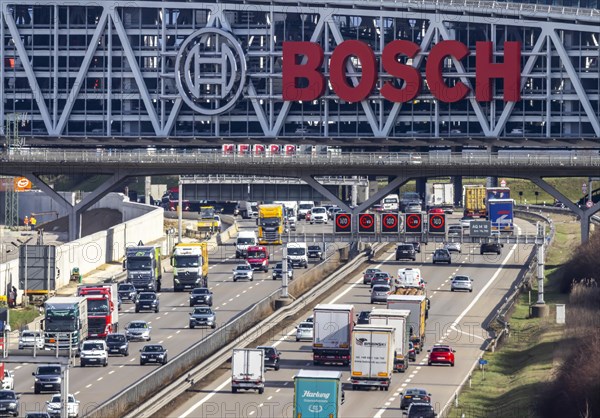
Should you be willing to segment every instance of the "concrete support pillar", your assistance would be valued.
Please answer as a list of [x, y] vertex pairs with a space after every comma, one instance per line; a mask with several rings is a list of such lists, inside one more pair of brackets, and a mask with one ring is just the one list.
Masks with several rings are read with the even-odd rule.
[[582, 216], [580, 222], [581, 238], [581, 242], [586, 244], [589, 240], [590, 230], [590, 216]]
[[151, 178], [150, 176], [146, 176], [145, 179], [145, 204], [151, 204], [150, 200], [151, 188]]
[[358, 198], [358, 186], [356, 185], [352, 185], [351, 188], [351, 202], [352, 206], [356, 207], [357, 206]]
[[416, 181], [416, 191], [419, 195], [424, 202], [425, 200], [426, 186], [427, 178], [417, 178]]
[[462, 206], [463, 194], [463, 189], [462, 176], [455, 176], [451, 178], [454, 188], [454, 207], [458, 207]]
[[545, 254], [545, 248], [543, 244], [536, 245], [537, 253], [537, 268], [538, 290], [538, 297], [537, 304], [545, 304], [544, 295], [544, 270], [545, 260], [544, 262]]

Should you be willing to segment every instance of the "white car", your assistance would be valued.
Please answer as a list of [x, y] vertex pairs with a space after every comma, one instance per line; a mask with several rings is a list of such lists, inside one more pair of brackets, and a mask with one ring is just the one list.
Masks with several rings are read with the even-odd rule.
[[108, 366], [108, 348], [104, 340], [87, 340], [82, 343], [80, 353], [80, 366], [84, 367], [87, 365], [101, 365], [104, 367]]
[[327, 224], [328, 222], [329, 216], [326, 208], [322, 207], [313, 207], [311, 210], [310, 224], [319, 223], [323, 223]]
[[19, 338], [18, 347], [20, 349], [33, 348], [35, 345], [35, 348], [40, 350], [44, 348], [44, 340], [43, 333], [39, 331], [22, 331]]
[[452, 280], [451, 285], [451, 291], [453, 292], [456, 290], [467, 290], [471, 293], [473, 289], [472, 286], [472, 278], [471, 280], [469, 276], [460, 275], [456, 275]]
[[5, 390], [14, 390], [14, 377], [13, 372], [8, 370], [5, 367], [4, 372], [4, 376], [2, 382], [2, 389]]
[[[47, 407], [47, 413], [52, 417], [61, 417], [61, 394], [56, 394], [52, 396], [51, 401], [46, 401]], [[68, 417], [78, 417], [79, 413], [79, 404], [80, 402], [76, 400], [72, 394], [68, 394], [67, 411]]]
[[296, 328], [296, 341], [307, 340], [311, 340], [312, 342], [313, 336], [314, 324], [311, 322], [301, 322]]
[[233, 281], [235, 282], [238, 280], [242, 279], [246, 279], [250, 281], [253, 281], [253, 269], [251, 265], [246, 263], [247, 264], [241, 264], [237, 266], [236, 267], [233, 271]]
[[448, 250], [448, 252], [452, 253], [455, 252], [460, 254], [461, 252], [461, 243], [459, 242], [448, 242], [444, 244], [444, 248]]
[[140, 320], [134, 320], [127, 325], [125, 329], [126, 338], [131, 341], [132, 340], [150, 341], [151, 339], [150, 332], [151, 328], [146, 321]]

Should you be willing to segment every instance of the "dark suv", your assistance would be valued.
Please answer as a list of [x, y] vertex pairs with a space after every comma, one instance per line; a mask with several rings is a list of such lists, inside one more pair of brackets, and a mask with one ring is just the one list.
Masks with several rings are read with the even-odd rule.
[[395, 257], [396, 261], [404, 259], [404, 260], [408, 259], [409, 260], [416, 261], [416, 256], [415, 247], [411, 244], [398, 244]]
[[325, 259], [324, 258], [324, 254], [323, 250], [320, 245], [316, 244], [312, 245], [308, 245], [308, 258], [318, 258], [321, 260]]
[[257, 349], [261, 349], [265, 352], [264, 363], [265, 368], [272, 368], [276, 371], [278, 371], [280, 367], [280, 360], [281, 354], [275, 347], [271, 346], [258, 346]]
[[42, 365], [37, 367], [36, 371], [31, 374], [35, 377], [34, 388], [34, 393], [38, 394], [43, 391], [60, 393], [61, 389], [61, 364], [54, 364], [52, 365]]
[[125, 334], [117, 333], [112, 334], [108, 334], [106, 338], [106, 342], [108, 349], [108, 354], [120, 354], [124, 356], [129, 356], [129, 343], [127, 339]]
[[212, 306], [213, 302], [213, 293], [207, 288], [196, 288], [191, 291], [189, 298], [189, 306], [192, 307], [198, 305], [205, 305]]
[[158, 314], [159, 310], [159, 298], [157, 294], [153, 292], [141, 292], [138, 296], [135, 303], [135, 312], [137, 313], [143, 310], [149, 310], [153, 311]]
[[496, 243], [482, 243], [480, 247], [480, 255], [482, 255], [486, 253], [495, 253], [499, 256], [501, 254], [502, 244]]

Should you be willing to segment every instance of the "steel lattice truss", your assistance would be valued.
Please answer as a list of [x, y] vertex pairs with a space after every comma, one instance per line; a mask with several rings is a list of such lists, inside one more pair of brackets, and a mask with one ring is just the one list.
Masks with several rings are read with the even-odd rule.
[[[28, 122], [21, 130], [21, 135], [59, 137], [83, 136], [136, 138], [143, 137], [329, 137], [361, 138], [478, 136], [493, 137], [600, 137], [600, 21], [596, 12], [580, 15], [496, 10], [463, 3], [435, 9], [424, 3], [402, 3], [333, 1], [304, 7], [277, 2], [252, 4], [208, 3], [82, 1], [65, 3], [38, 0], [29, 3], [1, 1], [1, 53], [0, 127], [9, 114], [28, 113]], [[308, 103], [282, 101], [281, 60], [283, 41], [310, 41], [319, 43], [325, 51], [324, 74], [328, 75], [327, 60], [335, 46], [348, 39], [362, 40], [372, 48], [378, 60], [385, 45], [396, 38], [420, 44], [421, 52], [407, 64], [417, 67], [425, 79], [425, 65], [430, 47], [443, 40], [457, 39], [474, 52], [476, 41], [493, 41], [496, 59], [501, 62], [505, 41], [519, 41], [522, 45], [522, 101], [504, 103], [502, 82], [495, 83], [492, 102], [476, 102], [473, 91], [461, 102], [449, 104], [435, 100], [425, 84], [417, 100], [399, 105], [385, 100], [378, 91], [384, 82], [392, 80], [379, 63], [379, 79], [369, 99], [358, 103], [344, 103], [328, 87], [323, 98]], [[475, 85], [475, 56], [460, 60], [447, 60], [442, 71], [449, 85], [459, 80], [473, 89]], [[218, 54], [226, 58], [219, 65], [232, 71], [202, 73], [205, 61], [194, 61], [198, 46], [216, 63]], [[360, 76], [360, 64], [348, 65], [348, 77], [356, 83]], [[244, 85], [225, 112], [215, 111], [232, 98], [238, 85]], [[196, 69], [185, 88], [185, 66]], [[204, 85], [196, 85], [193, 77], [203, 77]], [[193, 101], [185, 96], [190, 92], [196, 94]], [[240, 50], [246, 59], [235, 58]]]

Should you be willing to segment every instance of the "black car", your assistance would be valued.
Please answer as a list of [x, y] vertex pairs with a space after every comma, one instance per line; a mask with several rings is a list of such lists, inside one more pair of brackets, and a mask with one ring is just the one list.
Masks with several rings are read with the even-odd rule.
[[198, 305], [202, 305], [213, 306], [213, 293], [207, 288], [200, 287], [202, 288], [196, 288], [191, 291], [189, 298], [189, 306], [192, 307]]
[[134, 285], [130, 283], [120, 283], [118, 286], [118, 294], [120, 298], [124, 301], [127, 300], [135, 303], [135, 300], [137, 295], [137, 291]]
[[142, 310], [149, 310], [153, 311], [158, 314], [159, 310], [159, 298], [157, 294], [153, 292], [141, 292], [138, 296], [135, 303], [135, 312], [138, 313]]
[[140, 349], [140, 365], [144, 365], [150, 362], [154, 363], [167, 364], [167, 349], [163, 346], [159, 344], [149, 344]]
[[308, 245], [308, 258], [318, 258], [321, 260], [325, 259], [324, 258], [324, 252], [320, 245]]
[[370, 283], [372, 288], [376, 285], [386, 285], [391, 286], [392, 282], [392, 278], [389, 273], [385, 272], [378, 272], [373, 275]]
[[432, 263], [436, 263], [440, 262], [450, 264], [451, 262], [451, 257], [450, 252], [446, 249], [436, 249], [433, 255], [432, 259]]
[[406, 409], [412, 403], [431, 403], [431, 394], [424, 389], [418, 388], [408, 388], [402, 393], [401, 398], [400, 409]]
[[361, 311], [357, 316], [357, 324], [368, 324], [371, 322], [369, 322], [371, 311]]
[[53, 365], [42, 365], [37, 367], [36, 371], [31, 374], [35, 377], [34, 388], [34, 393], [38, 394], [43, 391], [60, 393], [61, 389], [61, 364], [55, 364]]
[[396, 252], [395, 257], [396, 261], [409, 259], [408, 260], [416, 261], [416, 256], [415, 247], [411, 244], [399, 244], [396, 249]]
[[416, 361], [416, 351], [413, 343], [411, 342], [409, 342], [409, 348], [408, 355], [409, 361]]
[[432, 405], [428, 403], [420, 403], [422, 402], [417, 403], [415, 402], [409, 406], [408, 411], [403, 414], [409, 418], [434, 418], [438, 416], [434, 411], [434, 409]]
[[12, 390], [0, 390], [0, 414], [5, 415], [12, 415], [16, 417], [19, 415], [19, 396]]
[[486, 253], [494, 253], [498, 255], [500, 255], [502, 250], [502, 244], [496, 243], [482, 243], [480, 247], [480, 255], [482, 255]]
[[[272, 274], [272, 279], [275, 280], [279, 278], [283, 278], [283, 266], [282, 262], [278, 262], [273, 269]], [[287, 265], [288, 280], [293, 280], [293, 267], [291, 262], [288, 262]]]
[[258, 346], [257, 349], [261, 349], [265, 352], [264, 363], [265, 368], [272, 368], [276, 371], [278, 371], [280, 367], [280, 363], [281, 353], [275, 347], [271, 346]]
[[129, 356], [129, 343], [127, 339], [125, 334], [119, 333], [114, 333], [112, 334], [108, 334], [106, 338], [106, 342], [108, 349], [108, 354], [119, 354], [125, 356]]
[[46, 412], [28, 412], [25, 414], [25, 418], [50, 418], [50, 415]]

